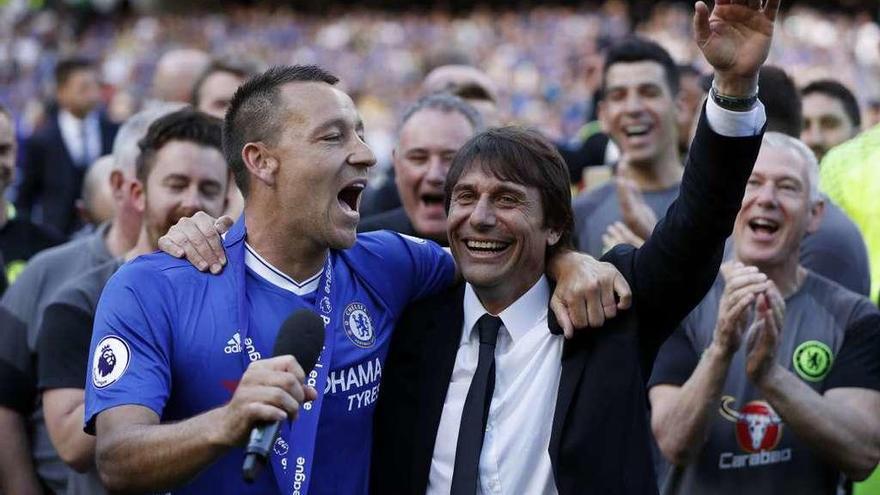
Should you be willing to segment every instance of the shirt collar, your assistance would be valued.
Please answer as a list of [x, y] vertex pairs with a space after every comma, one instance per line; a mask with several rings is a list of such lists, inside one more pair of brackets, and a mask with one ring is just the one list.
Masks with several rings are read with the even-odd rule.
[[94, 112], [91, 112], [82, 119], [78, 118], [68, 111], [64, 109], [60, 109], [58, 112], [58, 117], [60, 125], [65, 125], [69, 126], [72, 125], [77, 128], [83, 124], [90, 123], [94, 116]]
[[[549, 283], [543, 274], [539, 279], [530, 289], [498, 315], [511, 338], [514, 343], [540, 322], [547, 319], [547, 313], [550, 294]], [[481, 303], [470, 283], [466, 284], [463, 304], [464, 316], [464, 330], [461, 343], [467, 343], [479, 318], [483, 315], [489, 313]]]

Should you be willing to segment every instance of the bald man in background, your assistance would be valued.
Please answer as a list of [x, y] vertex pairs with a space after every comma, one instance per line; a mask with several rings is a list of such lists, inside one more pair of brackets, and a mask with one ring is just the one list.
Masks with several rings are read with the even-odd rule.
[[81, 198], [76, 201], [76, 207], [80, 218], [85, 227], [80, 232], [92, 232], [98, 226], [112, 218], [115, 210], [113, 199], [113, 193], [110, 182], [110, 177], [115, 165], [115, 161], [112, 155], [106, 155], [101, 157], [93, 163], [86, 173], [83, 184]]
[[478, 110], [487, 126], [496, 126], [501, 124], [498, 106], [498, 88], [494, 81], [484, 72], [474, 66], [459, 64], [437, 66], [427, 74], [422, 85], [422, 94], [429, 94], [439, 92], [448, 92], [463, 99]]
[[156, 65], [152, 83], [152, 95], [155, 100], [170, 102], [178, 102], [189, 103], [192, 95], [192, 90], [196, 82], [210, 62], [209, 54], [197, 49], [186, 48], [169, 50], [162, 55]]

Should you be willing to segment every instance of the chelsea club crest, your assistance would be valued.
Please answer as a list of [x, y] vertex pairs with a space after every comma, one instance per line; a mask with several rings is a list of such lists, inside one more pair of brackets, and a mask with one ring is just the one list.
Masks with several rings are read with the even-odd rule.
[[364, 304], [357, 302], [353, 302], [346, 307], [343, 314], [343, 325], [346, 333], [350, 340], [357, 346], [363, 348], [369, 348], [375, 343], [376, 337], [372, 321]]

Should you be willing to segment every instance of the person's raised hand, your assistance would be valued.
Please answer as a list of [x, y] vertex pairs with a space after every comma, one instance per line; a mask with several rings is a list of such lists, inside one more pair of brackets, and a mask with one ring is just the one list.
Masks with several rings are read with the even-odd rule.
[[305, 373], [295, 358], [291, 354], [253, 361], [245, 371], [230, 401], [219, 410], [223, 413], [217, 426], [220, 442], [228, 446], [242, 445], [247, 439], [253, 427], [258, 424], [297, 418], [301, 404], [315, 399], [317, 394], [315, 389], [305, 385]]
[[184, 257], [201, 271], [209, 270], [215, 274], [219, 273], [227, 262], [222, 242], [221, 237], [234, 223], [231, 217], [225, 216], [216, 219], [201, 211], [190, 217], [182, 218], [164, 235], [158, 241], [159, 249], [171, 255], [179, 258]]
[[734, 97], [747, 97], [756, 94], [758, 71], [768, 57], [774, 30], [774, 23], [778, 13], [780, 0], [717, 0], [711, 10], [703, 0], [696, 2], [693, 22], [695, 39], [707, 62], [712, 65], [715, 71], [715, 86], [722, 95]]
[[712, 345], [717, 347], [724, 355], [731, 356], [739, 349], [747, 324], [749, 309], [759, 296], [767, 290], [768, 278], [755, 267], [751, 266], [746, 266], [739, 262], [729, 262], [722, 265], [721, 274], [726, 284], [719, 304], [718, 314]]
[[551, 298], [550, 305], [567, 339], [573, 337], [575, 328], [600, 327], [609, 319], [617, 316], [617, 311], [627, 309], [631, 306], [632, 292], [626, 280], [612, 264], [599, 261], [585, 254], [569, 251], [555, 255], [550, 261], [549, 273], [558, 282]]

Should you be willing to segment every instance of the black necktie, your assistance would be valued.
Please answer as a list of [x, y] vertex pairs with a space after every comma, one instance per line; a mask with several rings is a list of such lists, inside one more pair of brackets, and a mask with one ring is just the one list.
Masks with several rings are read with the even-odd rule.
[[479, 469], [479, 463], [488, 414], [495, 383], [495, 366], [494, 355], [498, 332], [502, 322], [500, 318], [485, 313], [477, 322], [480, 340], [478, 363], [463, 408], [457, 444], [451, 490], [451, 495], [472, 495], [476, 494]]

